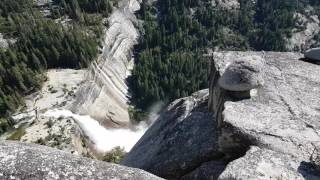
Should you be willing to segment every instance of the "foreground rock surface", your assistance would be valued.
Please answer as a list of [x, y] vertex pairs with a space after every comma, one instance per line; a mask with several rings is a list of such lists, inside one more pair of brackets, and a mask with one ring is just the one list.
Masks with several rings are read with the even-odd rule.
[[99, 180], [114, 179], [122, 179], [145, 180], [162, 179], [141, 170], [127, 167], [103, 162], [93, 160], [70, 155], [70, 154], [43, 146], [6, 141], [0, 141], [0, 179], [13, 179], [22, 180], [45, 179], [49, 180], [58, 179], [81, 179], [90, 180], [95, 179]]
[[299, 179], [316, 180], [320, 178], [315, 175], [312, 165], [308, 163], [302, 162], [298, 159], [293, 156], [286, 154], [281, 153], [266, 149], [262, 149], [257, 147], [252, 147], [246, 154], [245, 156], [234, 161], [229, 164], [225, 170], [219, 177], [220, 180], [241, 179], [252, 179], [266, 180], [275, 179], [288, 180]]

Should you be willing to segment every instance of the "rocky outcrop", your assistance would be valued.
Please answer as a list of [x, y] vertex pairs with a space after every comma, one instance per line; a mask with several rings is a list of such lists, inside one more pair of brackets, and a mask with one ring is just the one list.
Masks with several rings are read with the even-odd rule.
[[[300, 60], [304, 55], [297, 53], [255, 52], [220, 52], [214, 54], [211, 69], [208, 105], [209, 113], [205, 105], [199, 106], [197, 102], [205, 103], [200, 96], [192, 96], [175, 101], [168, 108], [152, 126], [129, 153], [122, 163], [134, 167], [138, 167], [165, 178], [200, 179], [307, 179], [319, 179], [320, 177], [317, 171], [317, 158], [310, 160], [312, 153], [320, 141], [320, 100], [320, 66]], [[219, 82], [223, 76], [228, 79], [235, 74], [228, 72], [230, 69], [241, 68], [230, 72], [245, 72], [251, 74], [256, 73], [252, 76], [245, 76], [244, 82], [256, 78], [264, 81], [241, 91], [224, 87]], [[239, 60], [250, 61], [250, 66], [239, 65]], [[257, 72], [252, 65], [256, 63], [260, 64]], [[200, 108], [201, 114], [206, 116], [197, 116]], [[228, 81], [238, 83], [243, 81]]]
[[320, 95], [320, 78], [316, 75], [320, 73], [320, 66], [298, 60], [302, 54], [286, 53], [276, 53], [272, 52], [266, 53], [261, 53], [249, 52], [245, 53], [233, 52], [220, 53], [224, 60], [218, 59], [215, 63], [216, 67], [223, 67], [242, 56], [253, 55], [257, 55], [264, 56], [266, 62], [264, 80], [264, 86], [256, 90], [255, 95], [249, 99], [233, 102], [229, 101], [224, 104], [223, 119], [224, 128], [232, 128], [237, 130], [237, 134], [246, 137], [252, 144], [284, 153], [300, 157], [306, 160], [310, 157], [311, 153], [314, 148], [313, 143], [320, 141], [320, 137], [319, 133], [320, 125], [318, 120], [320, 117], [319, 103]]
[[[205, 161], [217, 159], [221, 156], [217, 151], [217, 140], [215, 127], [212, 114], [208, 112], [207, 106], [208, 96], [208, 90], [204, 90], [193, 94], [192, 96], [176, 100], [171, 104], [159, 118], [147, 131], [125, 158], [122, 162], [122, 164], [143, 169], [163, 177], [171, 179], [179, 178], [192, 171], [199, 166]], [[188, 177], [195, 177], [194, 173]]]
[[137, 42], [138, 32], [135, 26], [137, 20], [134, 15], [134, 12], [140, 8], [139, 2], [135, 0], [124, 0], [119, 2], [119, 6], [108, 19], [109, 26], [106, 32], [102, 53], [97, 61], [93, 62], [89, 70], [86, 82], [77, 93], [76, 102], [69, 108], [75, 113], [85, 115], [89, 115], [93, 118], [100, 121], [104, 125], [108, 127], [128, 126], [129, 122], [128, 105], [128, 87], [126, 83], [126, 78], [129, 75], [133, 65], [132, 51], [133, 47]]
[[228, 66], [223, 74], [219, 79], [219, 86], [226, 90], [239, 92], [244, 91], [249, 91], [263, 85], [263, 75], [264, 61], [261, 57], [257, 56], [249, 56], [243, 58], [238, 59], [230, 64]]
[[98, 161], [86, 158], [83, 158], [66, 153], [62, 151], [56, 150], [43, 146], [6, 141], [0, 141], [0, 179], [13, 179], [22, 180], [45, 179], [49, 180], [58, 179], [84, 179], [89, 180], [94, 179], [98, 180], [113, 179], [124, 179], [143, 180], [162, 179], [141, 170], [122, 166]]

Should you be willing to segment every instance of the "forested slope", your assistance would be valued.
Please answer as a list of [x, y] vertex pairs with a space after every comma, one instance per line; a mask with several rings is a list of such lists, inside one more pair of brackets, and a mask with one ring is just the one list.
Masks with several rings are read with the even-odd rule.
[[[31, 0], [4, 0], [0, 2], [0, 32], [6, 38], [10, 38], [16, 40], [6, 49], [0, 49], [0, 134], [8, 125], [8, 118], [11, 113], [15, 111], [17, 107], [23, 104], [22, 96], [38, 89], [45, 78], [43, 74], [47, 68], [80, 68], [87, 67], [90, 61], [94, 59], [98, 53], [99, 42], [103, 29], [102, 19], [107, 16], [112, 10], [111, 1], [107, 0], [56, 0], [49, 4], [39, 6]], [[45, 9], [51, 13], [44, 14], [42, 9]]]
[[311, 6], [316, 10], [319, 6], [319, 1], [313, 0], [300, 0], [296, 1], [288, 0], [258, 0], [254, 1], [242, 0], [238, 1], [239, 6], [235, 7], [226, 7], [226, 5], [221, 5], [222, 1], [208, 0], [165, 0], [153, 2], [144, 0], [139, 15], [144, 22], [144, 26], [143, 35], [138, 46], [136, 47], [137, 57], [137, 62], [133, 72], [132, 83], [135, 103], [141, 108], [147, 108], [151, 104], [158, 101], [163, 101], [167, 103], [177, 98], [188, 95], [197, 90], [207, 87], [207, 64], [206, 59], [202, 56], [205, 52], [207, 48], [217, 48], [221, 50], [245, 50], [286, 51], [286, 39], [290, 38], [296, 21], [294, 13], [303, 11], [306, 6]]

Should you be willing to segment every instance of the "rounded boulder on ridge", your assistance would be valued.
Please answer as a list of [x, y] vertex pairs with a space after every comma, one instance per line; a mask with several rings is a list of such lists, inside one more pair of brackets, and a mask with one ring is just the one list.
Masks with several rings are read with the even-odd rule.
[[262, 57], [258, 56], [248, 56], [240, 59], [236, 60], [229, 65], [224, 72], [219, 80], [219, 86], [226, 90], [231, 91], [248, 91], [252, 89], [254, 89], [262, 85], [263, 83], [263, 72], [264, 60]]

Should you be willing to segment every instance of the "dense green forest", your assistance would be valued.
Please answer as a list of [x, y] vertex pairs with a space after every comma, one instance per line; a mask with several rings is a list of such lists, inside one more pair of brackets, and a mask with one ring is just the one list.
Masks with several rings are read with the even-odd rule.
[[[2, 0], [0, 3], [0, 31], [5, 38], [14, 40], [7, 49], [0, 49], [0, 133], [6, 129], [10, 123], [9, 115], [17, 109], [17, 107], [23, 104], [22, 96], [40, 88], [41, 84], [45, 78], [43, 74], [47, 68], [80, 68], [87, 67], [91, 60], [95, 58], [98, 53], [99, 42], [102, 35], [103, 27], [102, 20], [103, 16], [108, 16], [112, 10], [110, 0], [56, 0], [48, 7], [43, 7], [51, 10], [51, 15], [45, 17], [40, 8], [35, 5], [32, 0]], [[60, 21], [66, 20], [68, 16], [69, 22], [64, 25]]]
[[[200, 89], [207, 87], [207, 73], [208, 61], [203, 56], [207, 48], [218, 48], [222, 50], [263, 50], [286, 51], [285, 39], [291, 36], [291, 31], [295, 24], [294, 13], [302, 10], [308, 5], [313, 6], [316, 11], [320, 12], [320, 2], [316, 0], [258, 0], [254, 1], [240, 0], [240, 8], [231, 10], [220, 7], [214, 7], [211, 0], [167, 0], [157, 1], [143, 0], [137, 16], [144, 22], [139, 43], [135, 48], [136, 64], [130, 81], [133, 93], [133, 101], [139, 108], [146, 109], [154, 102], [161, 101], [167, 103], [177, 98], [188, 95]], [[117, 0], [55, 0], [49, 5], [42, 7], [37, 6], [33, 0], [0, 0], [0, 33], [7, 39], [11, 39], [9, 47], [0, 50], [0, 134], [10, 123], [9, 116], [23, 103], [22, 96], [30, 93], [40, 88], [42, 83], [45, 79], [44, 74], [47, 68], [79, 68], [86, 67], [96, 57], [104, 26], [102, 19], [109, 16]], [[43, 9], [49, 10], [49, 14], [43, 12]]]
[[142, 109], [147, 108], [151, 104], [157, 101], [162, 101], [166, 103], [183, 96], [189, 95], [197, 90], [207, 87], [207, 61], [202, 54], [206, 52], [206, 48], [217, 48], [221, 50], [254, 50], [277, 51], [286, 51], [285, 38], [289, 38], [295, 23], [294, 13], [297, 11], [302, 11], [306, 5], [319, 6], [319, 0], [300, 0], [296, 1], [288, 0], [258, 0], [256, 1], [240, 0], [240, 8], [230, 10], [219, 7], [213, 7], [211, 0], [167, 0], [157, 1], [152, 3], [147, 0], [143, 0], [141, 9], [138, 13], [139, 18], [143, 20], [144, 24], [139, 44], [136, 48], [137, 63], [133, 71], [133, 76], [131, 80], [134, 94], [133, 99], [135, 104]]

